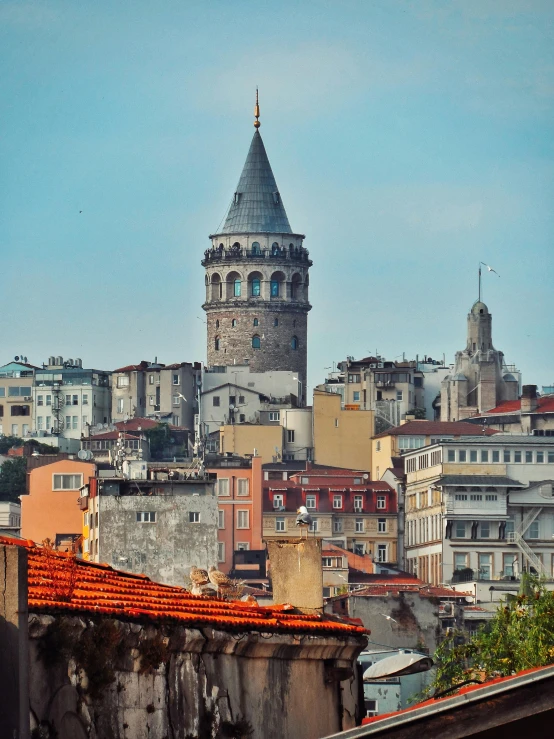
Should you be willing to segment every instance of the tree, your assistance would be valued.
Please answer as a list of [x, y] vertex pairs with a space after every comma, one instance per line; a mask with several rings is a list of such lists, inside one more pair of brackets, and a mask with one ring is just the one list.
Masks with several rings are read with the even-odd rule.
[[162, 459], [165, 448], [170, 445], [172, 437], [171, 431], [168, 425], [160, 423], [156, 426], [144, 432], [149, 441], [151, 457], [156, 460]]
[[0, 436], [0, 454], [6, 454], [11, 448], [15, 447], [17, 448], [23, 446], [24, 442], [21, 438], [14, 436]]
[[410, 415], [414, 416], [416, 420], [425, 420], [426, 418], [426, 409], [424, 408], [413, 408], [408, 411], [406, 415]]
[[26, 481], [27, 461], [25, 457], [15, 457], [5, 462], [0, 469], [0, 499], [18, 502], [18, 496], [26, 493]]
[[435, 653], [435, 661], [437, 666], [435, 679], [430, 688], [438, 692], [448, 689], [468, 679], [477, 679], [484, 681], [493, 677], [508, 676], [515, 672], [554, 663], [554, 593], [547, 590], [537, 578], [528, 575], [522, 579], [521, 594], [501, 603], [494, 617], [473, 637], [465, 643], [459, 644], [460, 634], [453, 634], [443, 641]]

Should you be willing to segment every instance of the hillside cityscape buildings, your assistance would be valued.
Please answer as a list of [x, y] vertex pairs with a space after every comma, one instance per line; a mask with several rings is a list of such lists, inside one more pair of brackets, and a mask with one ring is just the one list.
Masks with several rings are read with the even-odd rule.
[[[266, 607], [280, 608], [280, 594], [298, 593], [297, 607], [350, 624], [351, 658], [361, 652], [363, 630], [374, 628], [374, 619], [401, 617], [408, 593], [412, 603], [404, 634], [391, 646], [432, 651], [454, 628], [468, 635], [493, 616], [501, 594], [516, 589], [523, 573], [537, 574], [554, 590], [554, 395], [530, 384], [493, 344], [491, 310], [478, 299], [468, 313], [466, 345], [450, 362], [422, 354], [400, 360], [378, 356], [334, 358], [333, 368], [310, 393], [307, 383], [311, 268], [318, 272], [301, 234], [292, 230], [259, 130], [259, 109], [256, 105], [255, 132], [225, 220], [201, 258], [205, 282], [206, 360], [177, 353], [168, 364], [135, 356], [123, 367], [93, 370], [95, 360], [54, 356], [37, 365], [18, 355], [0, 367], [0, 439], [7, 441], [1, 469], [20, 469], [20, 489], [10, 488], [0, 503], [0, 534], [22, 540], [37, 572], [43, 557], [29, 541], [77, 556], [85, 580], [104, 567], [126, 573], [132, 583], [148, 577], [170, 590], [192, 586], [191, 569], [216, 567]], [[398, 682], [385, 700], [379, 682], [365, 685], [364, 716], [405, 707], [408, 690]], [[300, 588], [282, 589], [283, 571], [294, 583], [292, 560], [299, 566], [303, 565], [320, 587], [316, 606]], [[304, 506], [309, 517], [306, 543], [299, 546], [298, 510]], [[337, 657], [332, 666], [335, 681], [351, 672]], [[125, 598], [122, 574], [110, 575]]]

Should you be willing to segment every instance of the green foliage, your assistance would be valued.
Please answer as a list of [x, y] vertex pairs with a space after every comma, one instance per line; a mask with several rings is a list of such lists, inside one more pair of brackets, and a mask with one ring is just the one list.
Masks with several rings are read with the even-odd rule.
[[426, 412], [425, 408], [413, 408], [408, 411], [406, 415], [410, 415], [415, 417], [416, 420], [425, 420], [426, 418]]
[[0, 467], [0, 499], [18, 502], [18, 497], [26, 492], [26, 479], [27, 461], [25, 457], [15, 457], [7, 461]]
[[164, 449], [171, 444], [172, 434], [168, 424], [160, 424], [155, 427], [145, 430], [144, 433], [149, 441], [150, 448], [150, 452], [152, 459], [163, 459]]
[[483, 681], [498, 676], [507, 676], [520, 671], [554, 663], [554, 593], [548, 591], [538, 579], [528, 575], [524, 591], [516, 597], [502, 603], [493, 619], [473, 637], [465, 643], [457, 645], [459, 635], [453, 634], [443, 641], [435, 653], [436, 677], [430, 688], [440, 692], [466, 680], [475, 678]]
[[49, 453], [56, 453], [59, 451], [59, 447], [54, 447], [40, 442], [35, 439], [24, 439], [14, 436], [0, 436], [0, 454], [6, 454], [12, 448], [19, 448], [25, 445], [29, 446], [40, 453], [46, 454]]
[[15, 447], [17, 448], [23, 446], [24, 442], [21, 438], [14, 436], [0, 436], [0, 454], [6, 454], [11, 448]]

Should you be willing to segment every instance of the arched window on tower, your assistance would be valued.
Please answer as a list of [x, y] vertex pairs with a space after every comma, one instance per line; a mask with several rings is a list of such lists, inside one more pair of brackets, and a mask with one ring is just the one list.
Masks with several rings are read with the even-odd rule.
[[241, 295], [241, 280], [239, 279], [235, 279], [234, 282], [234, 296], [236, 297], [240, 297]]
[[280, 248], [278, 243], [277, 242], [273, 242], [271, 250], [271, 255], [274, 256], [279, 256], [280, 252]]
[[220, 324], [219, 319], [216, 319], [215, 325], [217, 329], [218, 327], [219, 329]]
[[237, 325], [237, 319], [232, 319], [232, 327], [236, 327]]
[[257, 256], [261, 255], [261, 250], [259, 242], [253, 242], [251, 251], [253, 256]]
[[256, 334], [252, 338], [252, 348], [255, 349], [260, 349], [261, 347], [261, 341], [260, 336]]
[[293, 350], [297, 350], [298, 348], [298, 338], [295, 336], [293, 336], [291, 340], [291, 347]]
[[218, 336], [216, 336], [214, 340], [214, 349], [215, 351], [219, 351], [220, 347], [220, 337]]
[[275, 318], [274, 321], [274, 325], [276, 328], [279, 324], [279, 322], [278, 318]]
[[259, 297], [261, 293], [261, 283], [260, 279], [256, 278], [254, 278], [251, 282], [251, 295], [255, 297]]

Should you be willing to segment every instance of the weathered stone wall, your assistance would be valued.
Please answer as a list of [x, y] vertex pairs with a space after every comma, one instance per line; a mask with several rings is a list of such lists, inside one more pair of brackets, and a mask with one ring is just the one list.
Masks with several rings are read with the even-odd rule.
[[32, 729], [43, 728], [59, 739], [196, 739], [235, 737], [254, 739], [315, 739], [354, 726], [358, 691], [354, 662], [366, 639], [260, 634], [230, 634], [209, 629], [188, 629], [172, 626], [155, 627], [117, 621], [31, 615], [29, 623], [31, 668], [30, 704]]

